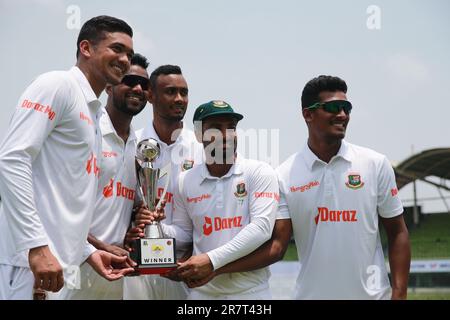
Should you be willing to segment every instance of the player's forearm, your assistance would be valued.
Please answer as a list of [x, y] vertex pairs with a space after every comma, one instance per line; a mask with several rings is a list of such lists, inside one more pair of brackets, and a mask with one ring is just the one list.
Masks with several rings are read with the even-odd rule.
[[270, 239], [272, 231], [268, 226], [271, 222], [265, 217], [256, 219], [246, 226], [230, 241], [220, 247], [210, 251], [207, 253], [215, 270], [220, 268], [251, 253]]
[[16, 251], [21, 251], [37, 247], [48, 245], [48, 239], [36, 209], [33, 193], [31, 170], [31, 162], [14, 152], [7, 153], [3, 152], [0, 158], [0, 193], [2, 196], [2, 205], [4, 208], [5, 217], [8, 222], [10, 232], [16, 246]]
[[406, 299], [407, 295], [407, 289], [411, 257], [409, 240], [408, 231], [404, 230], [393, 237], [389, 240], [389, 260], [391, 272], [392, 284], [392, 299]]
[[220, 274], [238, 272], [244, 272], [256, 270], [270, 265], [282, 259], [286, 250], [280, 243], [269, 240], [264, 244], [256, 250], [247, 256], [239, 259], [224, 266], [217, 270], [216, 269], [216, 274]]
[[290, 219], [277, 219], [275, 223], [271, 239], [265, 243], [260, 247], [248, 255], [226, 265], [220, 269], [216, 270], [216, 274], [251, 271], [265, 267], [282, 259], [287, 249], [292, 233], [292, 225]]
[[106, 248], [107, 244], [102, 241], [98, 239], [94, 236], [92, 234], [88, 234], [87, 240], [90, 244], [96, 248], [96, 249], [101, 250], [107, 251]]

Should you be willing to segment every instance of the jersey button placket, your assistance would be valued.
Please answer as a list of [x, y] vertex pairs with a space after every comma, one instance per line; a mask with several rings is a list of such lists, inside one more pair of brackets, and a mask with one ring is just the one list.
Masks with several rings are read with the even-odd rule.
[[333, 195], [333, 183], [331, 167], [328, 166], [330, 165], [327, 165], [324, 170], [324, 174], [325, 190], [325, 196], [328, 197], [332, 197]]
[[223, 183], [222, 179], [218, 179], [216, 182], [216, 200], [217, 198], [216, 207], [219, 208], [223, 208]]

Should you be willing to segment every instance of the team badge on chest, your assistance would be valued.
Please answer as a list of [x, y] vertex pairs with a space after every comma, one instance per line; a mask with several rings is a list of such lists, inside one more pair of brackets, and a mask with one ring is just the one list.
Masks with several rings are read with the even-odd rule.
[[184, 161], [182, 165], [182, 171], [186, 171], [192, 169], [192, 168], [194, 164], [194, 160], [191, 160], [188, 159], [184, 160]]
[[348, 180], [345, 184], [348, 188], [353, 189], [359, 189], [363, 187], [364, 185], [364, 183], [361, 178], [361, 175], [356, 173], [353, 173], [348, 175]]
[[246, 187], [244, 182], [240, 182], [242, 183], [237, 184], [236, 188], [236, 192], [234, 193], [237, 198], [242, 198], [246, 196], [247, 196], [247, 194]]
[[242, 205], [244, 201], [244, 199], [247, 195], [246, 187], [245, 182], [241, 182], [237, 184], [236, 188], [236, 192], [234, 192], [234, 194], [236, 197], [238, 201], [238, 204]]

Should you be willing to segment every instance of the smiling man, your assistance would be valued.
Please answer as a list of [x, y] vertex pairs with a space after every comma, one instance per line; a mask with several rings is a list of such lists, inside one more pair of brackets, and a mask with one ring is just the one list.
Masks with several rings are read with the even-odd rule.
[[[40, 291], [59, 292], [65, 283], [75, 286], [74, 270], [85, 260], [98, 272], [109, 280], [115, 280], [132, 271], [126, 259], [101, 250], [97, 250], [86, 242], [95, 204], [99, 172], [98, 165], [101, 138], [98, 122], [101, 113], [99, 97], [107, 83], [119, 84], [130, 66], [130, 60], [133, 54], [132, 29], [126, 22], [110, 16], [99, 16], [88, 20], [81, 28], [77, 42], [77, 64], [68, 71], [56, 71], [43, 74], [33, 81], [20, 98], [4, 140], [0, 146], [0, 191], [2, 199], [0, 218], [0, 299], [32, 299], [33, 288]], [[59, 295], [49, 295], [53, 298], [61, 298], [65, 294], [63, 289]]]
[[[408, 234], [402, 213], [403, 207], [398, 195], [393, 169], [386, 157], [372, 150], [348, 143], [344, 139], [353, 105], [347, 99], [347, 85], [341, 78], [329, 76], [320, 76], [308, 82], [302, 92], [302, 113], [307, 125], [309, 134], [307, 142], [301, 151], [293, 155], [277, 168], [281, 193], [279, 219], [291, 219], [294, 236], [301, 263], [301, 269], [297, 279], [296, 298], [301, 299], [406, 299], [410, 260], [410, 248]], [[379, 219], [386, 230], [388, 240], [390, 268], [392, 277], [392, 294], [378, 231]]]
[[[106, 91], [108, 98], [107, 103], [100, 120], [100, 126], [102, 133], [102, 152], [99, 164], [99, 187], [97, 191], [97, 199], [88, 241], [98, 249], [106, 251], [119, 256], [128, 256], [128, 251], [123, 248], [123, 240], [131, 220], [132, 209], [135, 201], [136, 190], [135, 157], [137, 141], [135, 133], [131, 124], [133, 117], [141, 112], [147, 104], [149, 83], [147, 68], [149, 63], [145, 57], [139, 54], [134, 54], [131, 60], [131, 66], [129, 71], [118, 85], [106, 85]], [[68, 298], [72, 299], [97, 300], [103, 299], [118, 300], [123, 298], [123, 278], [113, 282], [105, 280], [96, 273], [88, 263], [84, 263], [81, 267], [80, 288], [71, 291]]]

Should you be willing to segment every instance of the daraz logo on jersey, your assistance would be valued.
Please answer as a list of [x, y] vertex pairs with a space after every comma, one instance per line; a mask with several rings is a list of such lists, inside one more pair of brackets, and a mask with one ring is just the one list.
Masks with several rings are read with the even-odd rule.
[[96, 157], [92, 152], [89, 158], [88, 158], [86, 166], [86, 170], [88, 174], [92, 174], [91, 173], [98, 177], [100, 171], [98, 166], [97, 165], [97, 159]]
[[110, 182], [104, 187], [103, 192], [103, 196], [106, 198], [112, 197], [113, 193], [113, 188], [114, 180], [112, 179], [110, 179]]
[[228, 218], [215, 217], [213, 218], [206, 216], [204, 218], [205, 221], [203, 227], [203, 233], [205, 236], [209, 236], [213, 231], [218, 231], [230, 229], [234, 228], [238, 228], [242, 227], [242, 216], [239, 216]]
[[329, 210], [328, 208], [324, 207], [319, 207], [318, 209], [318, 213], [314, 219], [316, 226], [319, 222], [356, 222], [357, 220], [357, 211], [355, 210]]
[[[121, 182], [117, 182], [116, 185], [116, 196], [125, 198], [129, 200], [134, 201], [135, 195], [135, 190], [127, 187], [122, 184]], [[114, 180], [110, 178], [110, 182], [104, 187], [103, 192], [103, 196], [106, 198], [112, 197], [114, 193]]]
[[[173, 203], [173, 194], [169, 192], [166, 192], [165, 197], [165, 202], [168, 203]], [[164, 193], [164, 188], [159, 187], [157, 191], [157, 198], [160, 199]]]
[[46, 114], [49, 120], [54, 120], [56, 113], [52, 108], [52, 107], [48, 105], [46, 106], [39, 103], [30, 101], [26, 99], [22, 102], [21, 108], [29, 109]]

